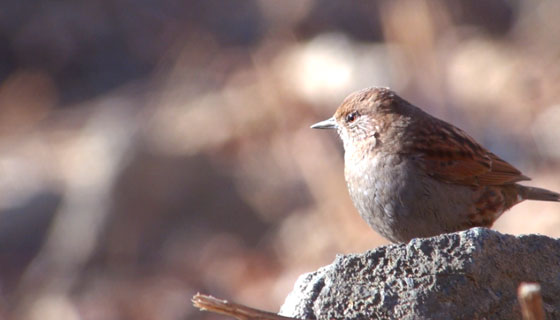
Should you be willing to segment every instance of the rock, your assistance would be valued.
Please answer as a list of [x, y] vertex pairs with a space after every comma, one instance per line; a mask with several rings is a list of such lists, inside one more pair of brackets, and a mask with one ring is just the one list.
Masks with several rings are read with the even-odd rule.
[[545, 311], [549, 319], [560, 319], [560, 240], [538, 235], [517, 236], [505, 235], [485, 228], [476, 228], [465, 231], [430, 238], [414, 239], [407, 244], [397, 244], [385, 246], [360, 254], [338, 255], [333, 263], [314, 272], [302, 275], [296, 283], [294, 290], [290, 293], [280, 311], [280, 315], [308, 319], [520, 319], [521, 315], [516, 296], [517, 287], [522, 281], [537, 282], [541, 285]]

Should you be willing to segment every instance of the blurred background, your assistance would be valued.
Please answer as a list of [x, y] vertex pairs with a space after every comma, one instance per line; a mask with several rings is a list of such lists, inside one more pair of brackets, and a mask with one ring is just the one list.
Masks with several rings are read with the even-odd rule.
[[[194, 309], [189, 299], [198, 291], [276, 312], [299, 275], [330, 263], [338, 253], [360, 252], [388, 243], [363, 223], [350, 201], [343, 178], [343, 148], [335, 133], [308, 129], [310, 124], [330, 117], [347, 93], [369, 86], [389, 86], [413, 103], [471, 133], [476, 139], [533, 178], [531, 184], [559, 191], [560, 183], [560, 2], [553, 0], [449, 0], [344, 1], [330, 0], [268, 1], [264, 0], [14, 1], [0, 3], [0, 319], [223, 319]], [[511, 234], [538, 233], [560, 237], [560, 204], [529, 202], [517, 206], [498, 221], [494, 228]]]

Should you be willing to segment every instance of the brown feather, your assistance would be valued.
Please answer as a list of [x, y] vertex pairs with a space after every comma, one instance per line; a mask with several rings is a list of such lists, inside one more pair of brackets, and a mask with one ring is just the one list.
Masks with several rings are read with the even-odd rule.
[[448, 123], [438, 119], [432, 119], [416, 124], [421, 126], [422, 134], [411, 137], [409, 145], [412, 149], [412, 153], [417, 154], [420, 161], [430, 175], [437, 179], [450, 183], [474, 186], [487, 185], [502, 185], [530, 179], [510, 164], [484, 148], [471, 137], [461, 130]]

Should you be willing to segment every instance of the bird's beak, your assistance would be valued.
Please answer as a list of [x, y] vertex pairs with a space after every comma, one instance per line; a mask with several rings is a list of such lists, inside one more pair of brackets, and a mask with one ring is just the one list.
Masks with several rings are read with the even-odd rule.
[[317, 123], [312, 125], [311, 128], [316, 129], [335, 129], [337, 128], [337, 124], [335, 119], [336, 118], [332, 117], [328, 119]]

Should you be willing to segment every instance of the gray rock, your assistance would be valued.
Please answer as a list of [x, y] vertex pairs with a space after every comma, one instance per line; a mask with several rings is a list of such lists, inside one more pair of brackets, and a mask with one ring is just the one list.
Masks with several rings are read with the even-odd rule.
[[388, 245], [361, 254], [339, 255], [333, 263], [314, 272], [302, 275], [296, 283], [294, 290], [290, 293], [280, 311], [281, 315], [309, 319], [519, 319], [521, 315], [516, 295], [518, 285], [524, 281], [540, 283], [545, 310], [548, 319], [560, 319], [560, 240], [538, 235], [517, 236], [505, 235], [485, 228], [475, 228], [466, 231], [438, 236], [432, 238], [414, 239], [407, 244]]

